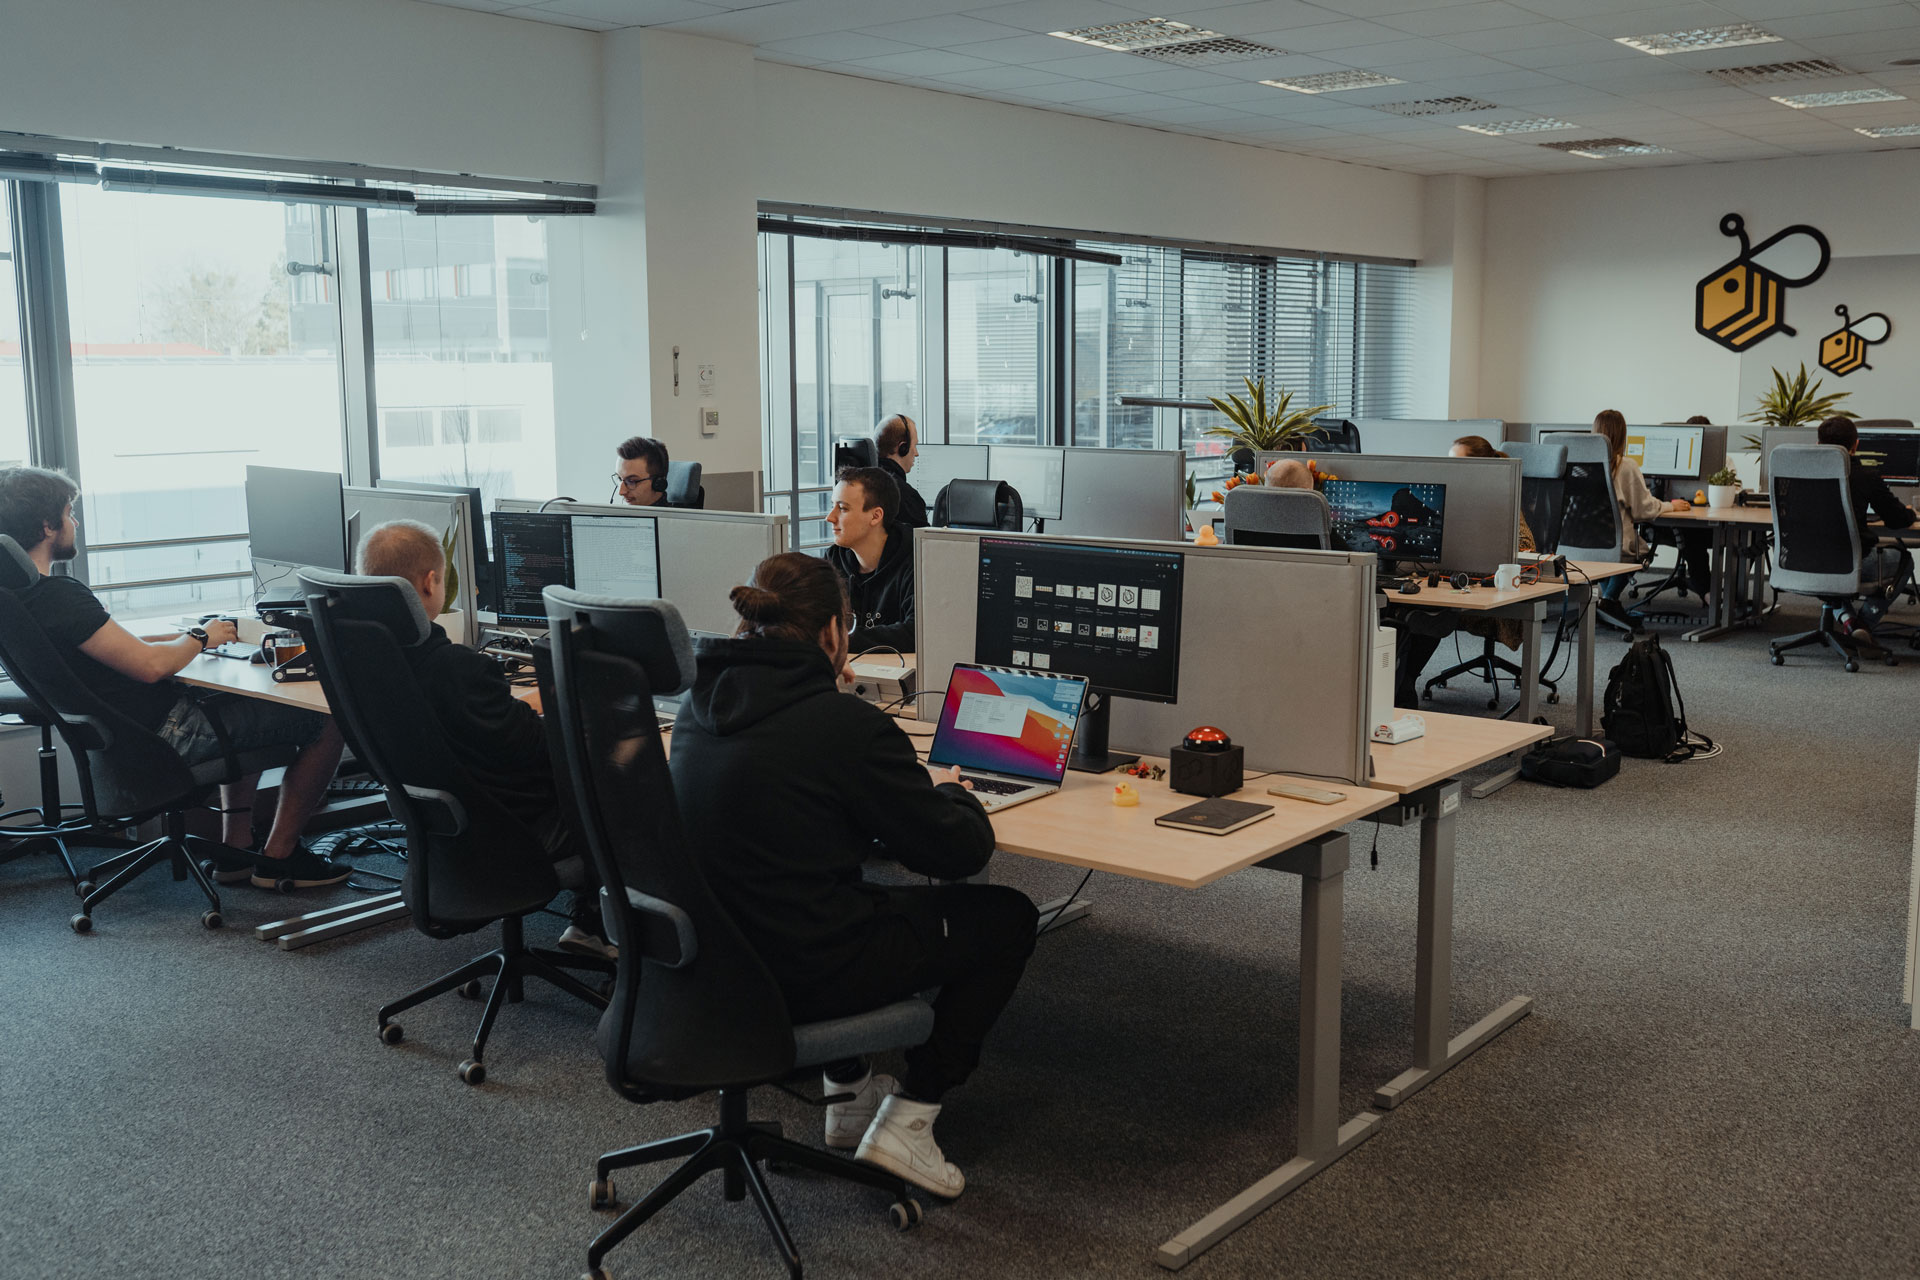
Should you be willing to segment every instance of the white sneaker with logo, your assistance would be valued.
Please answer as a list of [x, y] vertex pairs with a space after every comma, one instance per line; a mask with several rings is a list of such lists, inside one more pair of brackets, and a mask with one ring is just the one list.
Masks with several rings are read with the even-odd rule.
[[848, 1150], [857, 1148], [884, 1099], [898, 1092], [899, 1085], [892, 1076], [870, 1073], [858, 1082], [836, 1083], [823, 1074], [823, 1088], [828, 1095], [850, 1093], [855, 1095], [851, 1101], [827, 1104], [825, 1119], [825, 1143], [830, 1148]]
[[950, 1199], [964, 1191], [965, 1180], [959, 1168], [946, 1161], [932, 1134], [933, 1123], [942, 1110], [940, 1105], [913, 1101], [898, 1095], [885, 1097], [857, 1150], [855, 1159], [884, 1169], [936, 1195]]

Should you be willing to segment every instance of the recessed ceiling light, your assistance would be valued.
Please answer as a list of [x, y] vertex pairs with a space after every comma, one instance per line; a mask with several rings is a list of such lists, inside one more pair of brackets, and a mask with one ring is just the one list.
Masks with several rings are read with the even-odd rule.
[[1543, 147], [1570, 154], [1597, 159], [1624, 156], [1671, 154], [1670, 149], [1629, 139], [1615, 138], [1560, 141], [1537, 144]]
[[1797, 109], [1832, 107], [1906, 100], [1904, 96], [1884, 89], [1858, 89], [1854, 90], [1819, 92], [1796, 95], [1772, 97], [1771, 101]]
[[1048, 33], [1053, 36], [1117, 52], [1138, 52], [1142, 50], [1194, 41], [1224, 39], [1223, 34], [1167, 19], [1151, 18]]
[[1869, 127], [1856, 127], [1853, 131], [1870, 138], [1883, 138], [1920, 136], [1920, 124], [1902, 124], [1896, 125]]
[[1210, 65], [1284, 56], [1288, 51], [1254, 42], [1228, 37], [1186, 40], [1182, 42], [1127, 50], [1138, 56], [1181, 65]]
[[1782, 38], [1749, 23], [1738, 23], [1729, 25], [1699, 28], [1651, 35], [1619, 37], [1616, 42], [1656, 56], [1710, 49], [1779, 42]]
[[1461, 124], [1457, 128], [1489, 136], [1500, 136], [1578, 128], [1576, 124], [1556, 119], [1543, 117], [1503, 121]]
[[1409, 117], [1424, 117], [1498, 109], [1496, 104], [1471, 97], [1455, 96], [1433, 99], [1374, 105], [1374, 109]]
[[1260, 84], [1306, 94], [1316, 94], [1402, 84], [1402, 80], [1372, 72], [1349, 70], [1283, 79], [1260, 80]]
[[1804, 60], [1707, 70], [1704, 74], [1723, 83], [1738, 85], [1815, 79], [1852, 74], [1849, 70], [1827, 59]]

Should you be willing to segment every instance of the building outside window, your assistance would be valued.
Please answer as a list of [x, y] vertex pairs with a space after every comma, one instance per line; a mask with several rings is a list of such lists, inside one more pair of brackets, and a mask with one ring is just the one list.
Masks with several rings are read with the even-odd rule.
[[8, 184], [0, 182], [0, 465], [16, 465], [27, 461], [30, 456], [25, 380], [13, 256], [13, 237], [8, 204]]

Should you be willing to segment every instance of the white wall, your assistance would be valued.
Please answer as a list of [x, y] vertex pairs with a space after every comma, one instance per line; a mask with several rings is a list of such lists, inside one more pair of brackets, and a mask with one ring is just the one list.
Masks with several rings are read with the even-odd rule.
[[1415, 418], [1468, 418], [1478, 416], [1479, 386], [1479, 334], [1482, 316], [1486, 191], [1484, 179], [1438, 174], [1424, 180], [1423, 239], [1416, 270], [1415, 313], [1412, 328], [1413, 396], [1408, 414]]
[[[1735, 257], [1739, 245], [1718, 231], [1722, 214], [1740, 212], [1755, 245], [1791, 223], [1810, 223], [1827, 233], [1836, 260], [1920, 252], [1920, 152], [1903, 151], [1498, 180], [1488, 183], [1478, 411], [1516, 421], [1587, 421], [1601, 408], [1618, 408], [1630, 421], [1659, 422], [1702, 414], [1731, 423], [1752, 406], [1741, 390], [1741, 359], [1693, 331], [1694, 285]], [[1818, 339], [1838, 326], [1830, 306], [1815, 306], [1809, 294], [1788, 296], [1787, 316], [1799, 336], [1777, 335], [1749, 348], [1744, 359], [1793, 368], [1803, 361], [1816, 374]], [[1886, 389], [1877, 401], [1871, 373], [1828, 385], [1855, 392], [1848, 406], [1865, 416], [1914, 417], [1916, 407]], [[1902, 361], [1901, 334], [1920, 342], [1920, 310], [1894, 311], [1895, 337], [1872, 358], [1891, 367]]]
[[82, 139], [561, 181], [596, 182], [600, 169], [598, 41], [591, 33], [404, 0], [16, 0], [0, 9], [0, 129]]

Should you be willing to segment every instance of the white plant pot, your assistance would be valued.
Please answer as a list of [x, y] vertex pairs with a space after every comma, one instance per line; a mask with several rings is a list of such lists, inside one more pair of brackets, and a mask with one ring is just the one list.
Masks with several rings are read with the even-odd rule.
[[468, 625], [469, 615], [463, 610], [451, 609], [444, 612], [434, 620], [445, 630], [450, 640], [456, 644], [471, 645], [472, 641], [468, 633]]
[[1737, 484], [1729, 485], [1715, 485], [1709, 484], [1707, 488], [1709, 508], [1716, 509], [1731, 508], [1734, 504], [1741, 487]]

